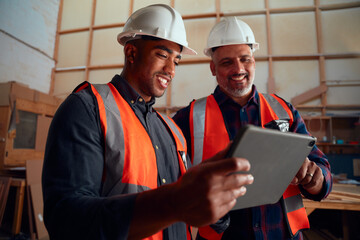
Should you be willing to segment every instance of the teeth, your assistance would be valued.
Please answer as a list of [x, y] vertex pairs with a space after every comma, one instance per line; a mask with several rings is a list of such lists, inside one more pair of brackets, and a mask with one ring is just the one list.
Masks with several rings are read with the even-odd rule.
[[231, 79], [235, 80], [238, 80], [239, 81], [244, 79], [246, 75], [242, 75], [238, 77], [234, 77]]
[[168, 81], [162, 78], [159, 78], [160, 81], [164, 84], [168, 83], [166, 82]]

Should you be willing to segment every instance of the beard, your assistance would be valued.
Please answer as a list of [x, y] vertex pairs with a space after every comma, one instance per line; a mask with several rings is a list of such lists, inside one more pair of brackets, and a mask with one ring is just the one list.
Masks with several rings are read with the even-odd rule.
[[220, 86], [229, 96], [237, 98], [245, 96], [252, 90], [252, 86], [254, 81], [255, 75], [255, 73], [253, 73], [253, 75], [251, 79], [249, 79], [249, 84], [247, 85], [243, 88], [232, 88], [229, 83], [224, 86]]

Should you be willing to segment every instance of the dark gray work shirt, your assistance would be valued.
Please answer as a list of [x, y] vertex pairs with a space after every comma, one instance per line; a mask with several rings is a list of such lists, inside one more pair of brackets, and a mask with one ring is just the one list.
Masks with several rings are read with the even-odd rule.
[[[100, 196], [102, 184], [102, 176], [104, 164], [104, 141], [95, 97], [87, 90], [83, 90], [77, 93], [72, 93], [61, 105], [55, 115], [50, 127], [46, 146], [42, 180], [44, 200], [44, 220], [51, 239], [126, 239], [131, 221], [136, 194], [107, 197]], [[167, 128], [153, 109], [154, 99], [147, 103], [139, 95], [124, 79], [117, 75], [110, 81], [132, 108], [151, 138], [156, 154], [159, 186], [176, 181], [180, 177], [180, 172], [175, 143]], [[164, 239], [186, 239], [186, 227], [184, 223], [177, 223], [164, 230]]]

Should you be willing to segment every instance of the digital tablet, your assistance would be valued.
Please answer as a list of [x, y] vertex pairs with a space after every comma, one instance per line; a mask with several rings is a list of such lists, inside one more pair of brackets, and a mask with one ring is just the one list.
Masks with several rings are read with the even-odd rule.
[[254, 176], [254, 182], [250, 185], [246, 185], [247, 190], [245, 195], [238, 198], [236, 204], [232, 210], [240, 209], [269, 204], [273, 204], [279, 201], [282, 195], [298, 171], [315, 144], [316, 138], [307, 135], [289, 132], [281, 132], [277, 130], [263, 128], [251, 125], [247, 125], [241, 129], [235, 138], [227, 154], [227, 157], [239, 157], [247, 159], [251, 165], [250, 173]]

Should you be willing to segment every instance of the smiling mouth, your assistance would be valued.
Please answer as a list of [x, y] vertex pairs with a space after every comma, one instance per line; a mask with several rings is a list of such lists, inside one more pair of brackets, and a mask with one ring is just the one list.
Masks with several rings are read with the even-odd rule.
[[164, 77], [160, 75], [158, 75], [157, 78], [160, 84], [163, 88], [167, 88], [169, 84], [169, 83], [171, 80], [172, 79], [168, 77]]
[[246, 73], [242, 73], [240, 74], [235, 74], [229, 77], [230, 80], [237, 81], [241, 81], [248, 77], [248, 74]]

